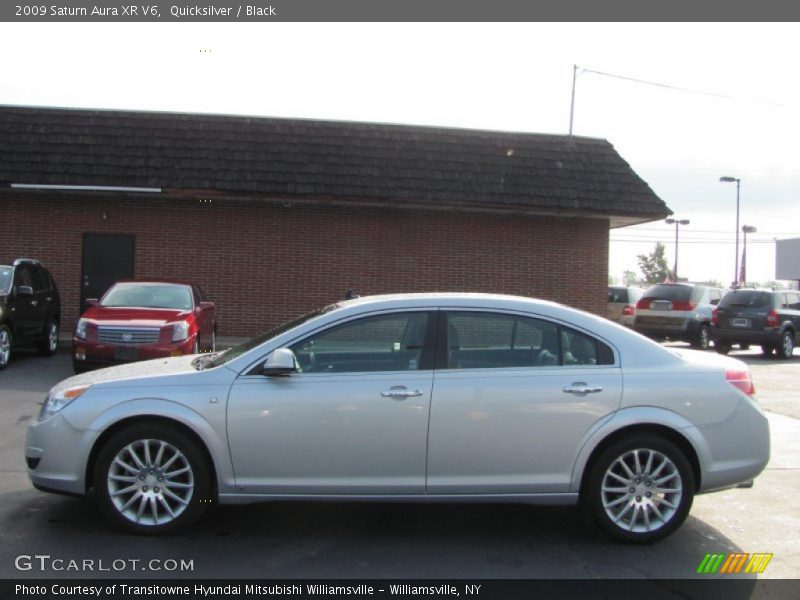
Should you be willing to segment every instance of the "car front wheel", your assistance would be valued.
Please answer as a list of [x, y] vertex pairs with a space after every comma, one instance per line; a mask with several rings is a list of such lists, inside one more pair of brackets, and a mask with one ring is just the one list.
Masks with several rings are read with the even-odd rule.
[[7, 325], [0, 325], [0, 370], [5, 369], [8, 365], [11, 353], [12, 337], [11, 331]]
[[651, 543], [666, 537], [675, 531], [687, 517], [693, 501], [695, 485], [691, 466], [681, 450], [671, 442], [657, 435], [641, 434], [613, 444], [599, 455], [592, 465], [583, 500], [599, 526], [614, 539], [635, 543]]
[[100, 452], [94, 469], [94, 485], [100, 510], [115, 523], [128, 531], [145, 534], [156, 534], [174, 532], [189, 526], [197, 520], [211, 502], [212, 483], [209, 466], [202, 450], [192, 438], [177, 428], [160, 423], [140, 423], [124, 429], [111, 437]]
[[43, 339], [38, 346], [39, 353], [44, 356], [52, 356], [56, 353], [58, 346], [58, 336], [59, 332], [58, 321], [53, 317], [48, 323], [45, 329], [45, 334]]

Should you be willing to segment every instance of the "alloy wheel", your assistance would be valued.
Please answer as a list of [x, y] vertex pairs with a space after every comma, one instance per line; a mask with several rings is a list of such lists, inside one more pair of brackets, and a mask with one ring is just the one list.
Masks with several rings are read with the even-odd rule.
[[175, 446], [162, 440], [152, 439], [141, 439], [127, 444], [116, 454], [108, 470], [107, 479], [108, 496], [119, 514], [132, 523], [147, 526], [165, 525], [177, 519], [191, 503], [195, 485], [195, 478], [189, 459]]
[[791, 358], [793, 353], [794, 347], [794, 337], [792, 331], [788, 331], [784, 333], [782, 341], [782, 356], [787, 359]]
[[58, 325], [56, 321], [51, 321], [49, 325], [48, 334], [48, 346], [50, 353], [55, 353], [57, 349], [58, 343]]
[[682, 480], [677, 467], [669, 457], [655, 450], [644, 448], [638, 448], [626, 452], [613, 461], [603, 476], [601, 491], [601, 502], [606, 514], [613, 523], [624, 530], [636, 533], [657, 531], [671, 521], [680, 505], [683, 493]]
[[0, 368], [4, 368], [9, 362], [11, 350], [11, 335], [9, 331], [5, 326], [0, 329]]

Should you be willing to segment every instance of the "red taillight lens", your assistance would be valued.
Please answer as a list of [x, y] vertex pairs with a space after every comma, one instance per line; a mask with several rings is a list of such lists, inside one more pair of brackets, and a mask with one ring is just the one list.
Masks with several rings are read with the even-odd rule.
[[622, 315], [627, 316], [633, 316], [634, 314], [634, 307], [631, 305], [627, 305], [623, 308], [622, 313]]
[[638, 301], [636, 307], [638, 309], [649, 309], [652, 299], [648, 298], [643, 298]]
[[713, 325], [718, 325], [719, 321], [719, 319], [718, 315], [719, 311], [718, 309], [714, 309], [712, 312], [711, 321]]
[[696, 303], [686, 301], [684, 302], [680, 302], [672, 301], [672, 309], [678, 311], [691, 311], [695, 309], [697, 305]]
[[749, 369], [745, 369], [740, 370], [728, 369], [725, 374], [726, 380], [746, 394], [751, 396], [755, 394], [755, 389]]
[[776, 327], [780, 325], [779, 317], [776, 310], [772, 309], [768, 314], [766, 320], [766, 327]]

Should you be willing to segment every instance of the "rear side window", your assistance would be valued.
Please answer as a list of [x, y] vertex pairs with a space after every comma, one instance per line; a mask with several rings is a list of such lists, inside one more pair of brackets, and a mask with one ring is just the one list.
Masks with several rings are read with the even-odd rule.
[[686, 286], [674, 285], [660, 284], [648, 288], [643, 297], [647, 299], [654, 299], [669, 300], [675, 302], [686, 302], [690, 300], [691, 293], [695, 288]]
[[541, 367], [583, 365], [614, 365], [614, 355], [610, 347], [592, 337], [572, 329], [544, 320], [497, 313], [465, 312], [447, 314], [447, 352], [445, 369]]
[[800, 310], [800, 295], [791, 292], [785, 294], [785, 302], [783, 308], [786, 308], [796, 310]]
[[733, 307], [746, 308], [768, 308], [771, 304], [771, 294], [767, 292], [752, 290], [735, 290], [727, 292], [718, 305], [721, 308]]

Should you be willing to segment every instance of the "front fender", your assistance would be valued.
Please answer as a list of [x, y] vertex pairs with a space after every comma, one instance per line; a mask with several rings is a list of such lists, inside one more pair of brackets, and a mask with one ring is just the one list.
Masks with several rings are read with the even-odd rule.
[[98, 439], [109, 429], [124, 420], [149, 416], [175, 421], [188, 428], [198, 436], [205, 446], [211, 458], [217, 477], [218, 489], [220, 493], [232, 492], [235, 488], [235, 480], [225, 432], [225, 403], [221, 401], [213, 404], [202, 414], [196, 410], [174, 401], [161, 398], [139, 398], [122, 402], [111, 406], [87, 423], [80, 424], [72, 423], [76, 428], [84, 429], [85, 433], [81, 442], [80, 456], [84, 457], [84, 468]]
[[570, 488], [570, 492], [579, 493], [584, 473], [589, 460], [595, 450], [606, 438], [627, 427], [654, 425], [669, 428], [687, 440], [694, 450], [698, 457], [701, 471], [701, 479], [705, 476], [703, 465], [708, 464], [711, 454], [708, 445], [698, 429], [684, 417], [674, 412], [662, 408], [646, 406], [638, 406], [619, 410], [610, 418], [601, 422], [586, 436], [577, 457], [572, 473]]

